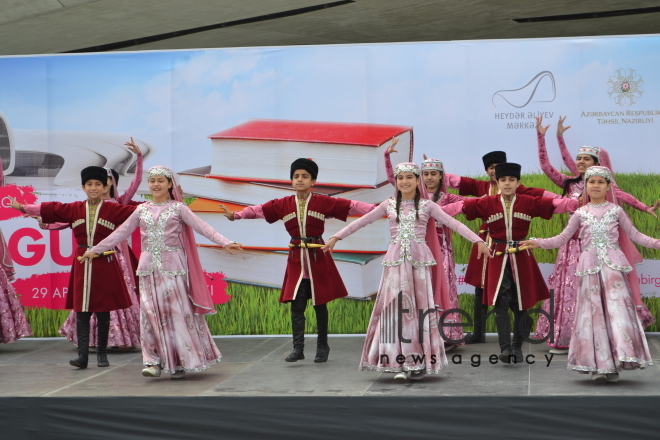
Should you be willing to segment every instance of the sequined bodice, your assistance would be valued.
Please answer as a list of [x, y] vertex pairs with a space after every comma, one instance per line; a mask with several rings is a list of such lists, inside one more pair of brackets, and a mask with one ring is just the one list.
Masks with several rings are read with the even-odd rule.
[[146, 228], [146, 246], [143, 250], [152, 254], [150, 269], [138, 271], [137, 275], [142, 276], [150, 274], [154, 269], [158, 269], [168, 276], [184, 275], [186, 270], [172, 271], [163, 270], [162, 262], [163, 252], [174, 252], [181, 251], [181, 246], [167, 246], [165, 232], [168, 220], [177, 214], [182, 203], [178, 202], [174, 202], [168, 205], [155, 219], [153, 211], [147, 208], [159, 206], [158, 204], [148, 203], [141, 205], [137, 208], [139, 215], [141, 226]]

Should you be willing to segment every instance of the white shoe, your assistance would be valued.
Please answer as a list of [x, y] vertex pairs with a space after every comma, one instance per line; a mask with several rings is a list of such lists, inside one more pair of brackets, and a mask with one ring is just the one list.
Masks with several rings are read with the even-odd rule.
[[185, 371], [181, 370], [179, 370], [172, 374], [171, 375], [171, 379], [183, 379], [185, 376]]
[[598, 382], [603, 382], [607, 381], [607, 378], [605, 374], [601, 374], [597, 373], [593, 372], [595, 373], [592, 373], [592, 380]]
[[608, 373], [607, 372], [606, 377], [607, 382], [612, 382], [610, 383], [618, 382], [619, 378], [619, 374], [617, 373]]
[[142, 375], [146, 377], [160, 377], [161, 375], [161, 371], [159, 366], [146, 366], [142, 371]]
[[564, 349], [560, 349], [554, 348], [552, 349], [550, 349], [549, 352], [551, 354], [558, 354], [556, 355], [568, 354], [569, 350], [568, 348]]
[[448, 352], [458, 347], [458, 345], [456, 344], [446, 344], [444, 347], [445, 352]]
[[394, 379], [397, 380], [405, 380], [409, 377], [407, 372], [399, 372], [394, 375]]
[[419, 371], [414, 371], [410, 373], [410, 380], [414, 380], [416, 381], [423, 380], [424, 377], [426, 373], [425, 374], [425, 370], [417, 370]]

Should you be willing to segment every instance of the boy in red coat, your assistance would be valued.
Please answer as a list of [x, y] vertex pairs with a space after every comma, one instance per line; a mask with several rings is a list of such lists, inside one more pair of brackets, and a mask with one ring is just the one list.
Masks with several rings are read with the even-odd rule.
[[90, 262], [81, 263], [75, 258], [83, 255], [87, 250], [108, 236], [132, 214], [136, 207], [102, 201], [102, 195], [108, 179], [107, 172], [103, 167], [91, 166], [81, 170], [82, 187], [88, 197], [87, 201], [70, 203], [48, 202], [38, 205], [22, 205], [14, 200], [11, 206], [33, 216], [41, 216], [44, 223], [65, 223], [70, 224], [77, 244], [72, 265], [66, 304], [66, 308], [76, 311], [76, 329], [78, 341], [78, 358], [70, 361], [70, 365], [87, 369], [89, 350], [90, 321], [92, 313], [96, 314], [98, 325], [97, 360], [99, 368], [110, 366], [107, 357], [107, 345], [110, 321], [110, 311], [131, 307], [131, 301], [118, 260], [111, 255], [99, 257]]
[[293, 362], [304, 359], [304, 338], [305, 320], [304, 313], [308, 299], [312, 300], [317, 319], [318, 333], [316, 356], [314, 362], [318, 363], [327, 361], [330, 349], [328, 343], [328, 313], [326, 304], [334, 299], [343, 297], [348, 295], [331, 255], [314, 248], [308, 249], [305, 244], [325, 244], [322, 237], [326, 218], [335, 218], [345, 221], [349, 215], [362, 215], [374, 209], [375, 205], [312, 193], [311, 189], [316, 182], [319, 166], [311, 160], [302, 158], [292, 162], [290, 175], [293, 188], [297, 191], [295, 195], [269, 201], [262, 205], [247, 207], [239, 212], [233, 212], [224, 206], [220, 205], [225, 211], [225, 216], [231, 220], [262, 218], [271, 223], [282, 220], [287, 231], [291, 236], [290, 249], [280, 298], [280, 302], [290, 302], [293, 339], [293, 350], [284, 361]]
[[[574, 200], [533, 196], [519, 193], [521, 169], [520, 165], [513, 163], [501, 163], [496, 166], [496, 178], [500, 194], [467, 200], [442, 207], [448, 214], [464, 213], [468, 220], [481, 219], [490, 235], [491, 258], [487, 259], [483, 281], [483, 304], [495, 306], [495, 318], [501, 351], [500, 359], [508, 364], [513, 354], [515, 363], [523, 360], [522, 343], [529, 335], [532, 323], [529, 316], [521, 323], [525, 310], [531, 308], [539, 301], [549, 298], [549, 291], [533, 254], [529, 251], [518, 249], [518, 243], [526, 238], [532, 218], [539, 217], [549, 220], [553, 214], [572, 211], [578, 208], [578, 201]], [[514, 337], [511, 341], [511, 325], [508, 314], [510, 308], [514, 314]], [[513, 253], [508, 253], [508, 249], [514, 249]]]

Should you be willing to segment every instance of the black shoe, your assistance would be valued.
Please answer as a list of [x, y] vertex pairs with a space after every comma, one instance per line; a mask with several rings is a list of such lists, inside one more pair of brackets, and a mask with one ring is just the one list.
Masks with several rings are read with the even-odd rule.
[[513, 362], [517, 364], [518, 363], [522, 363], [524, 359], [523, 356], [522, 348], [520, 347], [513, 347]]
[[330, 348], [327, 344], [323, 346], [321, 345], [317, 346], [316, 356], [315, 357], [314, 362], [316, 363], [320, 363], [325, 362], [328, 360], [328, 356], [330, 351]]
[[102, 312], [96, 314], [97, 318], [97, 332], [98, 336], [97, 345], [97, 363], [98, 367], [109, 367], [109, 363], [107, 357], [107, 346], [109, 333], [110, 319], [110, 312]]
[[486, 341], [483, 341], [480, 333], [479, 333], [474, 332], [468, 335], [465, 340], [465, 344], [473, 344], [482, 343]]
[[70, 365], [82, 369], [87, 368], [88, 364], [89, 348], [90, 320], [92, 314], [88, 312], [77, 312], [76, 317], [76, 328], [78, 343], [78, 358], [69, 361]]
[[286, 362], [295, 362], [299, 360], [303, 360], [305, 359], [304, 354], [304, 352], [302, 348], [294, 348], [294, 349], [285, 359]]
[[512, 357], [513, 359], [513, 354], [512, 350], [507, 348], [507, 349], [502, 350], [502, 351], [499, 357], [500, 361], [507, 364], [511, 363]]

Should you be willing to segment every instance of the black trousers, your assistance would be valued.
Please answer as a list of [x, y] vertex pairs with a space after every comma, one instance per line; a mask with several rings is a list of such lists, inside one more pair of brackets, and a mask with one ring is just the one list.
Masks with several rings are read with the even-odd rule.
[[[309, 279], [303, 279], [300, 283], [298, 290], [295, 297], [291, 302], [291, 313], [293, 340], [294, 348], [304, 348], [304, 340], [305, 318], [304, 313], [306, 309], [308, 300], [311, 299], [311, 285]], [[317, 320], [318, 332], [317, 346], [327, 346], [328, 322], [328, 313], [326, 304], [314, 306]]]
[[[518, 299], [517, 286], [514, 281], [508, 256], [501, 283], [494, 309], [495, 313], [495, 318], [501, 350], [521, 347], [524, 340], [528, 338], [531, 328], [533, 322], [530, 316], [521, 309]], [[513, 342], [511, 338], [511, 325], [508, 313], [509, 309], [513, 311], [514, 317], [513, 329], [514, 333]]]

